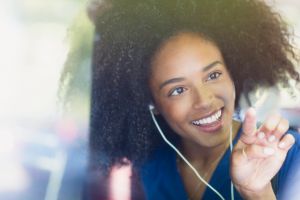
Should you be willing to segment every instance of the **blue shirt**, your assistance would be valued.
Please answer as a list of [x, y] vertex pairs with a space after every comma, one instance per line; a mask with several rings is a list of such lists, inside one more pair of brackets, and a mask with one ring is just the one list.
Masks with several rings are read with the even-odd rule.
[[[176, 152], [166, 144], [163, 145], [154, 152], [143, 166], [140, 171], [141, 180], [144, 188], [146, 199], [153, 200], [183, 200], [188, 199], [188, 197], [184, 187], [183, 182], [179, 173], [176, 162]], [[295, 137], [296, 142], [289, 152], [283, 165], [278, 173], [277, 180], [278, 188], [276, 195], [278, 199], [286, 199], [287, 193], [284, 186], [289, 184], [290, 177], [293, 176], [294, 170], [299, 168], [300, 162], [299, 155], [300, 145], [300, 135], [296, 131], [291, 130], [287, 131]], [[230, 149], [228, 148], [218, 164], [209, 182], [226, 200], [231, 200], [231, 181], [229, 164], [230, 166]], [[207, 187], [203, 195], [202, 199], [209, 200], [213, 200], [220, 199], [211, 189]], [[242, 199], [238, 192], [234, 189], [234, 199], [238, 200]], [[241, 128], [232, 143], [235, 144], [241, 133]]]

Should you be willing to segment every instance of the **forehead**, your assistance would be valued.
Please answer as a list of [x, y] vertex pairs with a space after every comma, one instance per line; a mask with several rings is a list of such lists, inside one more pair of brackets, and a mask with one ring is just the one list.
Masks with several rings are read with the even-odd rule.
[[151, 70], [153, 78], [160, 76], [174, 76], [183, 75], [186, 73], [193, 73], [197, 71], [201, 71], [201, 69], [213, 62], [218, 61], [223, 62], [223, 58], [219, 49], [214, 43], [197, 34], [191, 33], [181, 33], [166, 40], [159, 49], [154, 56], [152, 61]]

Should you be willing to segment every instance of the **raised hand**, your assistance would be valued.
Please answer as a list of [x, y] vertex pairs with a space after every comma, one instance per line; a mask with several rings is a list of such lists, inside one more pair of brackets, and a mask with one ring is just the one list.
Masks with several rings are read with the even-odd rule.
[[231, 175], [234, 185], [244, 198], [249, 199], [252, 197], [255, 199], [264, 198], [268, 197], [268, 199], [275, 198], [270, 182], [271, 180], [279, 170], [285, 159], [287, 153], [294, 143], [294, 137], [289, 134], [285, 134], [289, 127], [288, 121], [279, 115], [271, 115], [266, 120], [257, 130], [256, 125], [255, 109], [251, 108], [246, 113], [244, 122], [243, 123], [243, 132], [232, 153], [231, 160]]

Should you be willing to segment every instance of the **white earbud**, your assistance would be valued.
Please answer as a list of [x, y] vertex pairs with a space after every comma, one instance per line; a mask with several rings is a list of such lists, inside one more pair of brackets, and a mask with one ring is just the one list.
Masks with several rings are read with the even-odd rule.
[[149, 106], [149, 110], [151, 111], [155, 109], [155, 107], [151, 104], [147, 105]]

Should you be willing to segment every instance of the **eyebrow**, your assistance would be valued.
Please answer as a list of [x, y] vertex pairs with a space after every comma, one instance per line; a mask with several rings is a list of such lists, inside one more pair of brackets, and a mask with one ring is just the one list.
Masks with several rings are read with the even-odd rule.
[[[185, 80], [185, 78], [183, 77], [177, 77], [175, 78], [174, 78], [167, 80], [161, 84], [160, 83], [159, 89], [161, 89], [165, 86], [172, 83], [180, 82]], [[224, 64], [220, 61], [218, 60], [216, 61], [215, 61], [204, 67], [202, 71], [205, 72], [216, 66], [218, 64]]]

